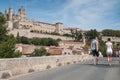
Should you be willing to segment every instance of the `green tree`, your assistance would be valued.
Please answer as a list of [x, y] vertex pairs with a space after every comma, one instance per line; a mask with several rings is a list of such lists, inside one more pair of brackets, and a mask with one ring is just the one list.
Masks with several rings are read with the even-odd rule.
[[8, 30], [7, 29], [6, 23], [6, 19], [4, 15], [0, 12], [0, 58], [8, 58], [19, 57], [21, 54], [14, 52], [16, 50], [14, 49], [16, 42], [16, 40], [13, 35], [7, 35]]
[[35, 49], [35, 50], [31, 56], [44, 56], [49, 55], [51, 54], [47, 53], [46, 49], [42, 47], [39, 49]]
[[51, 39], [53, 38], [32, 38], [31, 40], [30, 38], [30, 43], [35, 45], [48, 46], [58, 46], [58, 44], [59, 40]]
[[103, 36], [111, 36], [120, 37], [120, 30], [114, 30], [110, 29], [106, 29], [102, 31]]
[[90, 40], [96, 37], [97, 35], [99, 38], [99, 33], [96, 29], [92, 29], [88, 31], [85, 33], [86, 38], [89, 40]]
[[108, 56], [106, 54], [106, 46], [104, 41], [100, 40], [99, 41], [99, 52], [100, 50], [104, 57]]
[[76, 31], [75, 36], [75, 41], [80, 41], [82, 38], [82, 33], [80, 31]]
[[8, 30], [7, 30], [5, 25], [6, 21], [6, 19], [4, 15], [4, 13], [3, 15], [0, 11], [0, 43], [5, 40], [6, 40], [7, 36], [6, 33], [7, 35]]
[[7, 41], [3, 41], [0, 45], [0, 58], [9, 58], [18, 57], [22, 55], [20, 53], [16, 53], [14, 48], [16, 43], [16, 40], [13, 35], [9, 35]]
[[56, 32], [53, 32], [49, 34], [53, 35], [60, 35], [60, 34]]
[[63, 35], [63, 36], [72, 37], [74, 37], [70, 34], [66, 34], [68, 33], [64, 34]]
[[21, 39], [19, 35], [19, 32], [18, 32], [16, 37], [17, 43], [21, 43]]
[[83, 35], [82, 34], [80, 31], [74, 30], [71, 29], [71, 37], [75, 38], [74, 42], [75, 41], [80, 41], [81, 40]]
[[62, 41], [59, 37], [56, 41], [58, 42]]
[[26, 44], [30, 44], [30, 40], [26, 37], [22, 36], [20, 40], [22, 42], [20, 43]]
[[30, 43], [36, 45], [41, 45], [41, 38], [37, 38], [35, 37], [30, 39]]

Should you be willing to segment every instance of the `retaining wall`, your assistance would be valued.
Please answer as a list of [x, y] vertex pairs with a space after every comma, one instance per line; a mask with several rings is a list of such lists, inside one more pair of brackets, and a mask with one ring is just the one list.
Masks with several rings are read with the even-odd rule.
[[18, 58], [2, 59], [0, 59], [0, 79], [5, 78], [9, 78], [9, 77], [17, 75], [31, 72], [38, 71], [42, 71], [48, 69], [62, 66], [75, 63], [80, 62], [86, 61], [87, 60], [91, 60], [93, 57], [89, 55], [62, 55], [58, 56], [50, 56], [36, 57], [32, 57]]
[[12, 35], [17, 36], [18, 31], [19, 32], [19, 36], [24, 36], [30, 38], [36, 37], [41, 38], [51, 38], [55, 39], [68, 40], [74, 40], [74, 38], [70, 37], [62, 36], [54, 35], [46, 34], [36, 33], [30, 32], [30, 30], [16, 29], [13, 30], [8, 33], [10, 34], [14, 34]]

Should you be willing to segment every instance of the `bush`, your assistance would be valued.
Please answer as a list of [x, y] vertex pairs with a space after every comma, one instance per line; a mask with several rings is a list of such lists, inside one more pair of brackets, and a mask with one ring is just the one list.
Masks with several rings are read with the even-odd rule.
[[6, 21], [6, 19], [4, 15], [4, 13], [3, 15], [0, 11], [0, 43], [1, 43], [6, 39], [8, 30], [7, 29], [5, 25]]
[[30, 42], [29, 38], [22, 36], [20, 39], [21, 43], [26, 44], [30, 44]]
[[31, 40], [31, 44], [44, 46], [58, 46], [58, 41], [54, 39], [50, 38], [32, 38]]
[[21, 55], [18, 53], [13, 52], [16, 50], [14, 49], [16, 42], [16, 40], [13, 35], [9, 35], [11, 36], [8, 36], [8, 40], [1, 43], [3, 44], [0, 44], [0, 58], [8, 58], [19, 57]]
[[35, 49], [35, 50], [31, 56], [49, 56], [50, 55], [46, 50], [46, 49], [42, 47], [39, 49]]
[[99, 49], [104, 57], [108, 56], [106, 55], [106, 51], [105, 42], [101, 40], [99, 42]]
[[19, 53], [15, 53], [14, 51], [15, 43], [16, 45], [16, 40], [13, 35], [7, 35], [7, 31], [8, 32], [6, 25], [5, 27], [6, 20], [5, 16], [0, 12], [0, 58], [9, 58], [18, 57], [21, 55]]

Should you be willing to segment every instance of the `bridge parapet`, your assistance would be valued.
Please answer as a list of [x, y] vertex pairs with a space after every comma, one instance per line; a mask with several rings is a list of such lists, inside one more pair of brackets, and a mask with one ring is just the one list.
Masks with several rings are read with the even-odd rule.
[[[60, 66], [64, 66], [66, 65], [75, 63], [84, 61], [89, 60], [91, 60], [93, 57], [90, 55], [60, 55], [58, 56], [50, 56], [36, 57], [32, 57], [18, 58], [2, 59], [0, 59], [0, 79], [3, 78], [9, 78], [9, 77], [21, 74], [32, 72], [37, 71], [41, 71], [46, 70], [52, 68], [58, 67]], [[7, 73], [10, 76], [3, 76]]]

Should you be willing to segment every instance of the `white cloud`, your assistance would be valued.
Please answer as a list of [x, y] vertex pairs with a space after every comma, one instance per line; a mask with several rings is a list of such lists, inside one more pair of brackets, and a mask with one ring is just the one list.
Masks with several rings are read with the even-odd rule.
[[[106, 25], [106, 28], [110, 28], [108, 26], [110, 25], [115, 26], [117, 23], [110, 21], [111, 17], [110, 19], [111, 16], [114, 17], [114, 13], [113, 11], [118, 1], [119, 0], [67, 0], [67, 1], [65, 4], [64, 2], [60, 5], [59, 6], [62, 7], [58, 10], [45, 10], [43, 9], [42, 11], [38, 12], [35, 13], [38, 15], [43, 15], [39, 17], [44, 21], [48, 18], [44, 18], [45, 15], [45, 17], [47, 16], [51, 19], [50, 22], [50, 23], [52, 22], [53, 23], [59, 21], [63, 22], [67, 27], [71, 26], [75, 27], [79, 27], [83, 29], [90, 29], [92, 28], [101, 29], [101, 25], [104, 29]], [[34, 4], [32, 3], [38, 3], [36, 2], [40, 0], [32, 0], [26, 5]], [[57, 3], [58, 4], [60, 0], [55, 0]], [[51, 0], [47, 0], [50, 2], [55, 1]], [[50, 6], [49, 4], [48, 8]], [[58, 6], [54, 6], [57, 7], [58, 7]]]
[[[85, 27], [83, 28], [89, 28], [90, 26], [94, 26], [98, 27], [99, 26], [101, 27], [103, 25], [107, 25], [107, 24], [109, 20], [106, 19], [106, 16], [109, 16], [111, 12], [114, 8], [114, 7], [117, 2], [117, 0], [112, 1], [114, 0], [70, 0], [69, 2], [65, 4], [64, 9], [58, 12], [58, 14], [56, 14], [56, 15], [60, 14], [58, 15], [61, 15], [62, 19], [60, 20], [62, 21], [66, 24], [74, 25], [78, 25], [78, 27], [83, 26]], [[78, 23], [76, 23], [72, 21], [76, 21]]]

